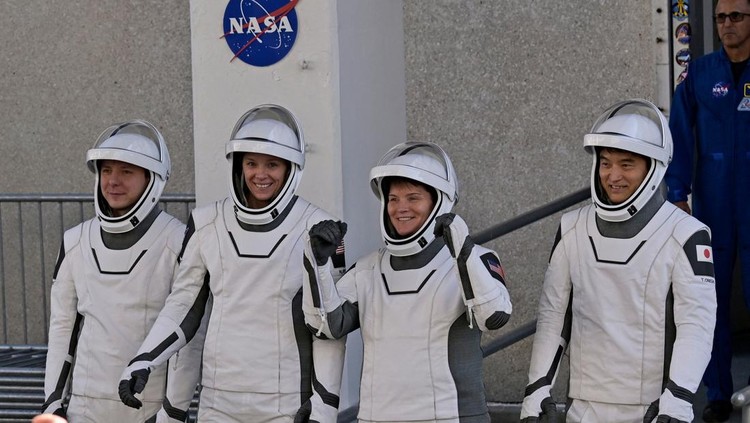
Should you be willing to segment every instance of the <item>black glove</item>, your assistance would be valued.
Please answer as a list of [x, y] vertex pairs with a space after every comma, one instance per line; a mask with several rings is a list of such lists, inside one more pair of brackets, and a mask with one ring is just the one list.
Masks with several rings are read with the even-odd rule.
[[522, 420], [521, 423], [557, 423], [557, 410], [556, 405], [553, 400], [549, 396], [540, 402], [541, 410], [539, 417], [528, 417]]
[[643, 423], [652, 423], [657, 416], [659, 411], [659, 399], [656, 400], [650, 404], [645, 414], [643, 419]]
[[452, 241], [452, 237], [450, 227], [456, 215], [453, 213], [447, 213], [437, 217], [435, 222], [434, 231], [434, 235], [437, 237], [443, 237], [446, 245], [447, 245], [453, 257], [456, 257], [456, 251], [454, 251], [455, 248]]
[[323, 266], [335, 252], [337, 248], [341, 243], [347, 230], [347, 225], [345, 222], [329, 220], [324, 220], [313, 225], [309, 232], [312, 251], [318, 266]]
[[294, 423], [309, 423], [309, 418], [311, 414], [312, 409], [311, 401], [308, 399], [300, 408], [295, 416]]
[[121, 380], [119, 384], [118, 392], [121, 400], [124, 404], [132, 408], [140, 409], [142, 405], [141, 401], [135, 397], [135, 394], [142, 392], [149, 378], [150, 370], [148, 369], [139, 369], [131, 373], [131, 378], [128, 380]]

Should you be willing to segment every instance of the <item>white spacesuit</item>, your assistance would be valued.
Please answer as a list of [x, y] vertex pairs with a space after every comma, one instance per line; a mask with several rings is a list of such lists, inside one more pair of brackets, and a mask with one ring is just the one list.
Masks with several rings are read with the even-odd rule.
[[[312, 227], [305, 253], [306, 281], [303, 308], [307, 323], [321, 338], [339, 338], [361, 326], [364, 345], [364, 353], [358, 418], [360, 422], [489, 422], [482, 377], [481, 331], [497, 329], [509, 321], [511, 304], [502, 267], [495, 252], [473, 244], [463, 219], [450, 213], [458, 195], [456, 176], [448, 156], [436, 144], [408, 142], [392, 148], [371, 171], [371, 187], [381, 202], [381, 231], [387, 247], [363, 257], [335, 285], [330, 275], [330, 262], [319, 263], [317, 249], [326, 227]], [[424, 223], [413, 233], [399, 236], [390, 223], [387, 207], [389, 192], [383, 181], [393, 177], [417, 181], [433, 191], [434, 205]], [[327, 244], [338, 244], [335, 236]]]
[[[563, 215], [550, 259], [539, 304], [538, 321], [521, 418], [525, 421], [543, 421], [555, 410], [549, 394], [566, 347], [570, 361], [569, 396], [572, 402], [566, 418], [570, 422], [689, 422], [693, 420], [692, 400], [710, 356], [716, 308], [709, 228], [665, 200], [661, 185], [672, 151], [671, 136], [664, 117], [653, 104], [643, 100], [631, 100], [614, 105], [603, 114], [584, 138], [584, 147], [593, 154], [592, 181], [592, 204]], [[601, 149], [615, 149], [637, 154], [645, 158], [647, 173], [630, 197], [618, 203], [610, 202], [600, 179]]]
[[[145, 338], [169, 294], [185, 226], [175, 218], [160, 210], [157, 204], [169, 176], [170, 162], [167, 148], [159, 131], [148, 122], [132, 121], [106, 129], [86, 156], [88, 167], [96, 174], [95, 197], [96, 218], [88, 220], [65, 232], [53, 277], [48, 351], [46, 364], [44, 412], [65, 413], [63, 403], [69, 391], [71, 396], [66, 415], [71, 423], [117, 421], [140, 422], [153, 421], [162, 404], [167, 378], [166, 365], [154, 370], [154, 382], [144, 394], [144, 407], [137, 411], [120, 403], [117, 387], [122, 370]], [[146, 170], [148, 175], [145, 190], [129, 211], [120, 216], [113, 212], [102, 190], [102, 164], [104, 160], [128, 163]], [[182, 376], [174, 374], [169, 377], [178, 382]]]
[[[304, 165], [304, 143], [300, 127], [292, 114], [281, 106], [265, 105], [252, 109], [239, 120], [226, 147], [226, 155], [230, 164], [229, 179], [231, 197], [194, 210], [190, 218], [173, 291], [150, 333], [134, 358], [122, 374], [122, 401], [132, 402], [152, 371], [180, 349], [198, 328], [204, 312], [209, 313], [202, 363], [202, 387], [198, 419], [202, 422], [291, 422], [299, 408], [310, 398], [316, 379], [332, 386], [332, 395], [325, 396], [325, 408], [316, 410], [324, 421], [335, 421], [338, 404], [338, 390], [342, 369], [340, 365], [327, 368], [325, 362], [313, 371], [312, 350], [318, 348], [328, 349], [327, 354], [343, 356], [343, 343], [314, 343], [302, 315], [302, 253], [305, 234], [310, 226], [332, 216], [295, 195]], [[243, 163], [246, 153], [259, 153], [288, 161], [288, 172], [278, 193], [264, 208], [252, 208], [246, 198], [250, 189], [243, 173]]]

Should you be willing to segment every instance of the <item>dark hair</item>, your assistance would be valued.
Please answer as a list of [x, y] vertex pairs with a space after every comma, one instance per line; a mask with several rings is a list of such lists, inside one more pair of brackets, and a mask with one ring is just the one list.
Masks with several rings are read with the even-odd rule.
[[382, 190], [385, 197], [387, 197], [393, 184], [404, 184], [416, 186], [424, 188], [430, 194], [433, 204], [436, 204], [438, 199], [436, 189], [428, 185], [410, 178], [403, 177], [397, 176], [384, 177], [381, 183]]

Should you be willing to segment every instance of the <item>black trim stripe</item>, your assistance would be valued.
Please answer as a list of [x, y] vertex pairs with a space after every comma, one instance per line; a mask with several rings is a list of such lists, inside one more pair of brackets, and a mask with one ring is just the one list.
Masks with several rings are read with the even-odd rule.
[[289, 234], [284, 234], [273, 247], [269, 254], [265, 255], [259, 255], [243, 254], [239, 252], [238, 246], [233, 235], [231, 231], [228, 231], [231, 240], [238, 257], [245, 258], [270, 258], [276, 250], [286, 237]]
[[552, 261], [551, 260], [555, 250], [561, 239], [561, 225], [558, 225], [558, 227], [554, 242], [552, 247], [548, 261], [548, 263]]
[[666, 388], [677, 398], [691, 404], [694, 402], [695, 393], [685, 388], [678, 385], [673, 381], [669, 380]]
[[547, 374], [534, 382], [528, 385], [525, 389], [525, 396], [529, 396], [542, 387], [551, 385], [558, 368], [564, 349], [562, 345], [560, 345], [557, 350], [552, 363], [548, 370]]
[[[67, 360], [63, 364], [55, 386], [55, 389], [45, 401], [42, 408], [43, 412], [52, 403], [58, 400], [61, 400], [65, 387], [67, 384], [72, 368], [72, 362]], [[67, 354], [70, 360], [73, 360], [77, 347], [80, 331], [83, 325], [84, 317], [78, 312], [71, 333]]]
[[391, 292], [387, 281], [385, 275], [381, 272], [381, 276], [384, 283], [387, 291], [389, 295], [396, 295], [415, 294], [420, 292], [420, 291], [435, 272], [434, 268], [421, 283], [417, 289], [412, 291]]
[[167, 397], [165, 395], [162, 405], [165, 411], [170, 418], [177, 420], [181, 422], [186, 422], [188, 417], [188, 411], [179, 409], [173, 406]]
[[467, 265], [467, 261], [474, 246], [473, 240], [467, 236], [456, 259], [459, 272], [460, 279], [466, 300], [471, 300], [475, 298], [470, 281]]
[[141, 354], [132, 359], [127, 365], [131, 365], [135, 363], [140, 361], [144, 361], [151, 362], [165, 351], [168, 347], [177, 342], [179, 338], [177, 334], [173, 332], [163, 341], [152, 350]]
[[96, 251], [93, 247], [91, 250], [98, 269], [100, 274], [113, 275], [127, 275], [131, 273], [142, 257], [146, 254], [147, 250], [143, 250], [132, 265], [128, 270], [123, 272], [121, 271], [116, 272], [114, 271], [106, 271], [102, 270], [102, 269], [97, 256]]
[[304, 405], [312, 395], [312, 381], [314, 377], [313, 360], [313, 339], [312, 334], [305, 322], [304, 314], [302, 309], [303, 295], [302, 287], [300, 288], [292, 299], [291, 306], [291, 312], [292, 328], [294, 332], [295, 341], [299, 359], [300, 380], [299, 378], [300, 406]]
[[178, 263], [181, 263], [187, 245], [189, 241], [193, 235], [195, 231], [195, 225], [192, 214], [191, 214], [187, 223], [183, 239], [181, 248], [177, 259]]
[[671, 285], [665, 300], [665, 307], [664, 348], [663, 367], [662, 392], [668, 385], [669, 379], [670, 365], [673, 353], [674, 345], [676, 338], [676, 326], [674, 316], [674, 295]]
[[191, 341], [197, 332], [200, 326], [208, 301], [210, 293], [210, 274], [206, 273], [204, 277], [204, 282], [191, 308], [188, 312], [183, 320], [180, 324], [180, 329], [186, 337], [186, 343]]
[[589, 239], [597, 262], [601, 263], [616, 264], [624, 265], [629, 263], [629, 262], [637, 253], [642, 247], [645, 244], [646, 240], [643, 240], [628, 258], [623, 262], [614, 261], [606, 260], [599, 259], [595, 244], [593, 238], [589, 235]]
[[313, 389], [318, 393], [322, 400], [324, 404], [328, 405], [334, 408], [338, 408], [340, 399], [339, 400], [339, 396], [326, 390], [326, 389], [317, 379], [313, 373]]
[[317, 274], [316, 269], [308, 259], [307, 257], [303, 255], [303, 266], [308, 275], [310, 283], [311, 293], [313, 304], [315, 308], [321, 308], [321, 301], [319, 285], [317, 278]]
[[55, 266], [52, 277], [53, 280], [57, 278], [58, 273], [65, 256], [65, 251], [64, 242], [65, 241], [61, 242], [60, 248]]

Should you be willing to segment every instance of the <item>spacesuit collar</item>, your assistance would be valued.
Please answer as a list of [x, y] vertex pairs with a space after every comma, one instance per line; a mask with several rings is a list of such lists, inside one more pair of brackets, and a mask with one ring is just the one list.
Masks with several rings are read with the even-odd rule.
[[601, 218], [596, 214], [596, 221], [597, 227], [601, 235], [605, 237], [612, 238], [627, 239], [632, 238], [636, 235], [648, 224], [664, 203], [666, 201], [665, 192], [666, 188], [663, 181], [660, 188], [638, 212], [629, 219], [621, 222], [615, 222], [607, 221]]
[[292, 209], [298, 198], [298, 196], [294, 195], [285, 208], [275, 219], [268, 223], [256, 225], [246, 223], [237, 218], [235, 214], [235, 218], [242, 229], [247, 231], [254, 232], [267, 232], [271, 231], [276, 228], [283, 223], [285, 219]]
[[436, 256], [445, 245], [443, 238], [435, 238], [432, 242], [419, 252], [408, 256], [390, 256], [390, 262], [392, 269], [398, 271], [416, 269], [424, 267]]
[[134, 228], [126, 232], [118, 233], [113, 233], [105, 231], [103, 228], [100, 228], [101, 237], [104, 244], [108, 249], [115, 250], [124, 250], [129, 248], [136, 244], [145, 234], [154, 222], [157, 216], [161, 213], [161, 209], [158, 206], [153, 208], [149, 214]]

